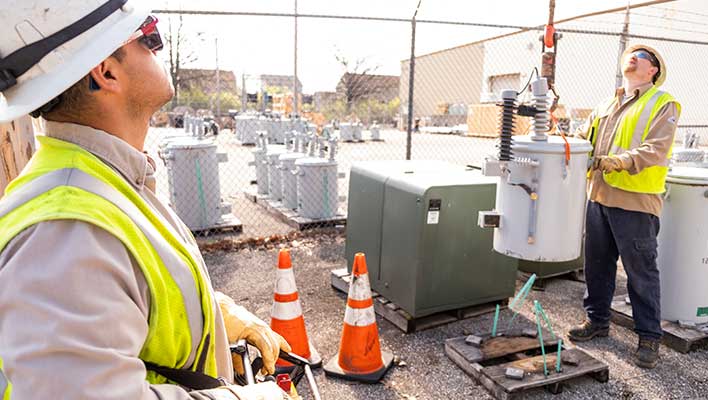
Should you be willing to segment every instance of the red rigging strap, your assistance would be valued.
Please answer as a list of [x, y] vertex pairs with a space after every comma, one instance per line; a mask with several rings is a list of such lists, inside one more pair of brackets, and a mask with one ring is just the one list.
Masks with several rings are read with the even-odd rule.
[[555, 45], [555, 30], [554, 26], [551, 24], [545, 26], [545, 31], [543, 39], [543, 42], [546, 48], [553, 48]]

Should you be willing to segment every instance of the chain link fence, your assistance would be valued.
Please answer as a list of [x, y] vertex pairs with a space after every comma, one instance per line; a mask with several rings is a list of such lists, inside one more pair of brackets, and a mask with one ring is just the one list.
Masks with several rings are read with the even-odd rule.
[[[169, 198], [190, 227], [203, 233], [241, 226], [243, 237], [255, 237], [286, 233], [294, 230], [343, 225], [346, 221], [349, 174], [353, 162], [373, 160], [429, 159], [477, 167], [496, 147], [499, 92], [504, 89], [522, 90], [535, 68], [541, 65], [543, 27], [491, 26], [487, 24], [386, 18], [332, 17], [312, 14], [298, 17], [298, 76], [305, 84], [290, 75], [266, 75], [273, 71], [291, 71], [294, 52], [294, 17], [286, 14], [232, 13], [213, 15], [162, 12], [162, 19], [193, 33], [197, 25], [213, 39], [216, 66], [220, 55], [236, 52], [241, 57], [258, 58], [275, 67], [257, 74], [183, 67], [173, 76], [180, 95], [156, 119], [147, 141], [148, 151], [161, 157], [167, 166], [158, 171], [158, 191]], [[690, 11], [691, 0], [630, 9], [628, 32], [623, 33], [626, 15], [622, 10], [559, 22], [555, 28], [561, 35], [556, 48], [555, 85], [559, 99], [555, 114], [560, 128], [572, 134], [602, 100], [615, 94], [620, 47], [642, 42], [659, 50], [667, 62], [665, 89], [683, 104], [676, 139], [679, 144], [687, 133], [696, 133], [700, 146], [708, 146], [707, 100], [703, 93], [708, 84], [708, 78], [702, 70], [708, 58], [708, 31], [701, 30], [708, 16]], [[208, 31], [228, 19], [235, 27], [246, 22], [269, 31], [268, 35], [253, 31], [252, 38], [232, 47], [222, 31]], [[414, 40], [428, 48], [442, 33], [459, 39], [459, 46], [424, 52], [415, 49], [416, 58], [406, 57]], [[338, 75], [327, 90], [311, 90], [306, 82], [334, 68]], [[342, 31], [357, 33], [333, 46], [326, 39]], [[353, 50], [358, 42], [370, 43], [370, 52], [363, 54]], [[528, 133], [528, 123], [519, 122], [517, 134]], [[292, 51], [273, 53], [272, 48], [282, 49], [285, 42]], [[168, 41], [176, 42], [190, 36], [184, 33], [180, 40], [172, 32]], [[234, 31], [225, 35], [242, 38], [244, 32]], [[318, 51], [302, 43], [315, 43]], [[519, 100], [528, 100], [529, 90]]]

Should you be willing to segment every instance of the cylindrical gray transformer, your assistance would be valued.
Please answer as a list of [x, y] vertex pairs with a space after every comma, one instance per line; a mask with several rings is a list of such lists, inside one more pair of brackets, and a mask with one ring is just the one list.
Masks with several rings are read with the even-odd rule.
[[297, 184], [298, 214], [303, 217], [313, 219], [323, 219], [332, 218], [337, 214], [338, 202], [337, 162], [321, 158], [307, 157], [295, 160]]
[[295, 170], [295, 161], [306, 156], [304, 153], [295, 152], [293, 153], [287, 153], [281, 154], [279, 158], [281, 170], [282, 200], [284, 207], [295, 210], [298, 207], [297, 178], [294, 172]]
[[277, 201], [281, 201], [282, 197], [281, 172], [279, 168], [280, 167], [279, 160], [280, 155], [285, 153], [287, 151], [284, 145], [273, 145], [268, 147], [265, 157], [265, 161], [267, 165], [268, 185], [268, 194], [271, 200]]
[[223, 204], [221, 198], [219, 174], [219, 163], [226, 161], [226, 154], [218, 154], [216, 144], [211, 140], [201, 140], [189, 137], [171, 139], [162, 151], [162, 155], [166, 163], [171, 203], [176, 212], [188, 227], [194, 231], [208, 229], [217, 225], [223, 220], [222, 215], [230, 213], [230, 206]]

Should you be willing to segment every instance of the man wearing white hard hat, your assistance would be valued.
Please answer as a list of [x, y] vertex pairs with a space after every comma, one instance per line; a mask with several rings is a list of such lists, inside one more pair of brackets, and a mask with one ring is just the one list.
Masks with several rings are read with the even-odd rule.
[[617, 89], [615, 95], [596, 108], [579, 134], [593, 143], [593, 164], [588, 174], [588, 203], [587, 207], [584, 268], [587, 288], [584, 301], [587, 318], [583, 323], [568, 332], [570, 340], [583, 341], [609, 334], [610, 308], [614, 293], [618, 258], [620, 257], [627, 276], [627, 288], [631, 302], [636, 333], [639, 337], [637, 349], [633, 355], [634, 362], [640, 367], [653, 368], [658, 364], [660, 342], [662, 337], [659, 272], [657, 266], [657, 238], [666, 177], [681, 106], [670, 94], [658, 89], [667, 78], [667, 66], [658, 51], [648, 45], [638, 44], [627, 48], [622, 57], [623, 86]]
[[285, 399], [289, 397], [273, 382], [241, 386], [234, 385], [234, 370], [242, 366], [230, 356], [229, 344], [243, 338], [261, 350], [265, 373], [272, 373], [280, 350], [290, 351], [289, 345], [258, 318], [213, 289], [204, 262], [187, 226], [155, 196], [155, 163], [142, 151], [151, 115], [173, 97], [174, 88], [154, 54], [163, 47], [156, 23], [144, 2], [133, 0], [13, 0], [2, 3], [0, 47], [0, 123], [29, 114], [46, 119], [46, 134], [37, 137], [40, 147], [20, 176], [11, 182], [0, 202], [0, 399]]

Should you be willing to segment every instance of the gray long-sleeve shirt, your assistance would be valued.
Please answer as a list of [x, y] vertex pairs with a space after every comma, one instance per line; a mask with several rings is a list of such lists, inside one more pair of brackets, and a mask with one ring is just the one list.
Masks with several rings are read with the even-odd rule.
[[[121, 242], [109, 233], [91, 224], [70, 220], [41, 222], [22, 232], [12, 240], [0, 254], [0, 356], [4, 361], [4, 371], [13, 385], [12, 400], [39, 399], [107, 399], [164, 400], [216, 398], [238, 398], [223, 391], [205, 397], [208, 393], [188, 392], [175, 385], [151, 385], [145, 381], [145, 366], [138, 357], [147, 337], [150, 294], [141, 269]], [[155, 194], [154, 164], [147, 156], [116, 137], [86, 126], [47, 122], [47, 136], [77, 144], [100, 158], [124, 177], [150, 206], [176, 234], [199, 263], [205, 276], [208, 274], [199, 250], [187, 228], [170, 208], [164, 205]], [[216, 322], [216, 350], [218, 374], [233, 382], [233, 372], [224, 325], [218, 305], [214, 303]]]

